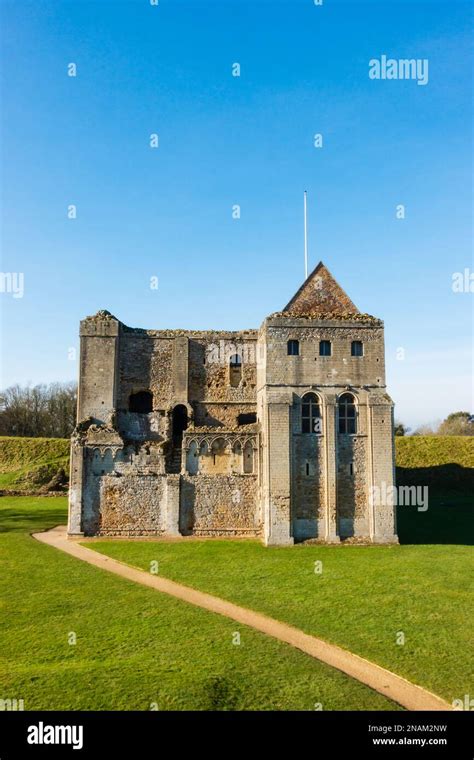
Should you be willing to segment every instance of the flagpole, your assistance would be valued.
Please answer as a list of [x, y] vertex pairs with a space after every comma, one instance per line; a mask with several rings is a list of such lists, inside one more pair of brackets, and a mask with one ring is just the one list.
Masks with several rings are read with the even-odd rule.
[[305, 189], [304, 194], [304, 252], [305, 274], [305, 280], [308, 276], [308, 263], [307, 240], [307, 193]]

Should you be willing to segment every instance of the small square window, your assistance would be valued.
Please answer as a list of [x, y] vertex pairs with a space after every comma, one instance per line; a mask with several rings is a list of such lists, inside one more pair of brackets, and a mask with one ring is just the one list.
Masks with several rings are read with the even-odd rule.
[[360, 341], [352, 341], [351, 346], [351, 356], [356, 357], [362, 357], [363, 355], [363, 343]]
[[322, 356], [331, 356], [331, 342], [327, 340], [322, 340], [319, 344], [319, 355]]
[[290, 355], [295, 356], [299, 355], [299, 341], [297, 340], [293, 340], [293, 339], [288, 341], [287, 346], [287, 354]]

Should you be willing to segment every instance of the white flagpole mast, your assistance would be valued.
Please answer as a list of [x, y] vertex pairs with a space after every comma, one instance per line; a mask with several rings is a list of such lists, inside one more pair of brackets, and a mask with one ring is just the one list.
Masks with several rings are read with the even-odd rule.
[[308, 276], [308, 262], [307, 239], [307, 193], [305, 189], [304, 194], [304, 251], [305, 273], [305, 281]]

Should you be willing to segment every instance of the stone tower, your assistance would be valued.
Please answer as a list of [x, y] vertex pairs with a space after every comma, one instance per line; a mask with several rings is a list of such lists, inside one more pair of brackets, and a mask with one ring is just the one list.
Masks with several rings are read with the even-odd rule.
[[[282, 311], [267, 317], [259, 330], [228, 331], [142, 330], [127, 327], [105, 310], [81, 322], [81, 350], [77, 424], [72, 440], [69, 535], [154, 535], [259, 536], [267, 544], [283, 545], [310, 539], [328, 542], [352, 540], [380, 543], [397, 541], [393, 506], [382, 499], [394, 483], [393, 404], [385, 389], [383, 322], [366, 314], [361, 314], [321, 262]], [[373, 499], [374, 488], [382, 498]]]

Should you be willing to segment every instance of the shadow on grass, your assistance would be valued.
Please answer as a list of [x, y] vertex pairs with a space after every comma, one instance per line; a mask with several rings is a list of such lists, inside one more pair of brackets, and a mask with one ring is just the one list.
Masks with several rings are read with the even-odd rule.
[[39, 532], [53, 527], [57, 525], [67, 523], [67, 509], [59, 506], [52, 509], [41, 509], [33, 508], [29, 514], [25, 514], [25, 509], [4, 508], [0, 509], [0, 534], [7, 533], [12, 533]]
[[416, 506], [397, 506], [397, 528], [400, 544], [449, 544], [474, 545], [474, 470], [455, 464], [448, 464], [429, 468], [397, 468], [397, 486], [428, 486], [428, 510], [419, 512]]

